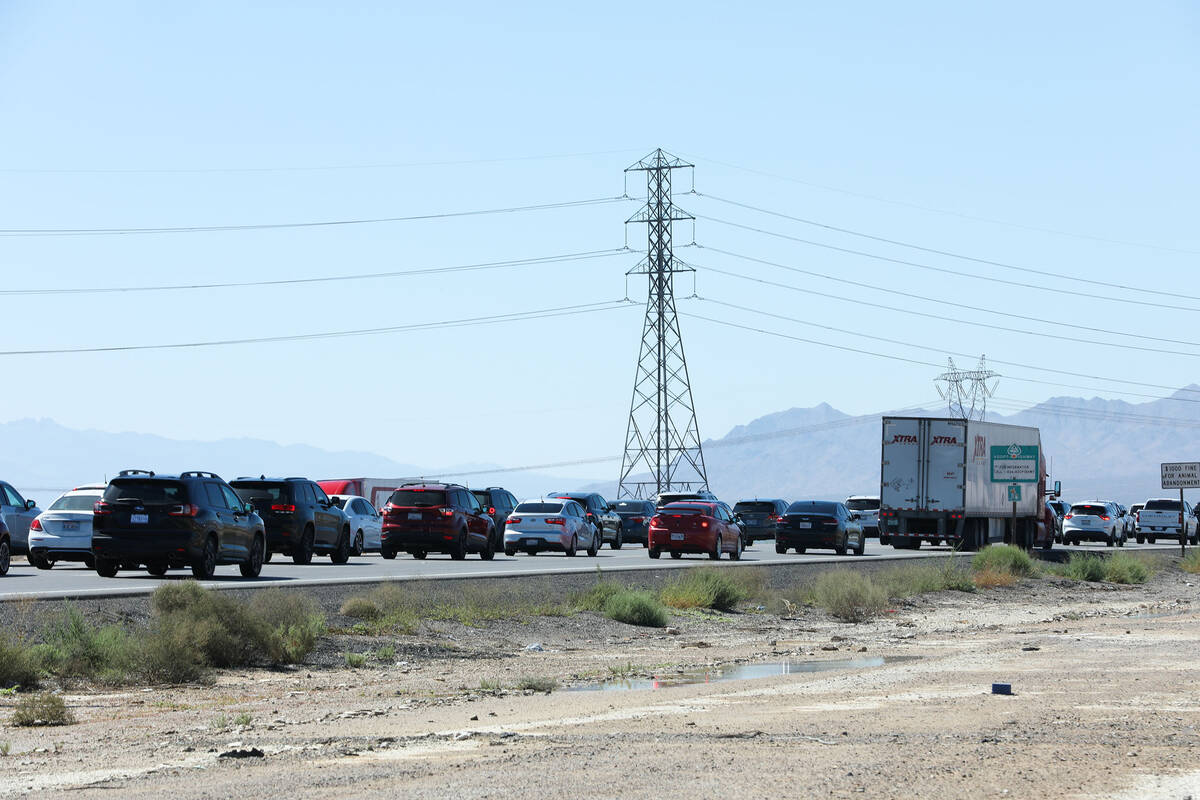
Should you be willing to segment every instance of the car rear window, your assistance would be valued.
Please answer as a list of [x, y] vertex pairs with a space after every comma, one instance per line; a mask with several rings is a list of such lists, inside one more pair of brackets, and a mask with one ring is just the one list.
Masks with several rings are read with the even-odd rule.
[[104, 492], [103, 499], [109, 502], [121, 500], [138, 500], [146, 504], [170, 504], [188, 502], [186, 486], [181, 482], [151, 479], [134, 479], [130, 480], [113, 480]]
[[445, 490], [405, 489], [398, 489], [392, 493], [388, 501], [391, 505], [399, 507], [438, 507], [447, 505], [447, 496]]
[[673, 503], [659, 509], [660, 513], [669, 515], [674, 514], [693, 515], [710, 513], [710, 509], [705, 506], [680, 503]]
[[618, 501], [613, 504], [614, 511], [621, 513], [644, 513], [646, 504], [645, 501]]
[[1144, 507], [1145, 510], [1166, 510], [1178, 512], [1180, 508], [1179, 500], [1163, 500], [1152, 500], [1147, 502]]
[[234, 481], [231, 485], [237, 494], [244, 502], [291, 503], [293, 495], [291, 485], [283, 482], [273, 483], [251, 483]]
[[64, 496], [59, 498], [50, 506], [48, 510], [55, 511], [91, 511], [96, 501], [100, 499], [101, 494], [97, 492], [92, 494], [73, 494]]
[[846, 502], [847, 508], [852, 511], [873, 510], [878, 510], [880, 507], [880, 500], [871, 498], [872, 499], [851, 499]]
[[739, 502], [734, 507], [734, 512], [745, 513], [774, 513], [774, 504], [770, 502]]
[[472, 493], [482, 506], [487, 507], [491, 505], [490, 492], [485, 490], [481, 490], [477, 491], [473, 491]]
[[788, 508], [787, 513], [807, 513], [831, 515], [836, 514], [836, 504], [832, 502], [822, 501], [803, 501], [792, 503]]
[[1102, 516], [1107, 514], [1108, 510], [1103, 506], [1090, 504], [1078, 505], [1072, 506], [1071, 511], [1072, 515], [1081, 515]]
[[550, 513], [560, 513], [563, 509], [564, 503], [536, 502], [525, 502], [517, 505], [513, 513], [525, 513], [529, 514]]

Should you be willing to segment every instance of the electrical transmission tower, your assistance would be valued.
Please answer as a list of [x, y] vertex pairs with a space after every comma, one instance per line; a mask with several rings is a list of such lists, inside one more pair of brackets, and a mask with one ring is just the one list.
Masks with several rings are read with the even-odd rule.
[[[695, 218], [672, 203], [671, 171], [695, 167], [659, 149], [624, 171], [647, 173], [647, 204], [626, 222], [648, 225], [648, 255], [626, 274], [647, 274], [649, 290], [618, 491], [618, 497], [650, 498], [658, 493], [675, 490], [692, 491], [709, 488], [674, 298], [674, 273], [695, 271], [674, 257], [672, 247], [672, 223], [676, 220], [691, 220]], [[636, 479], [647, 470], [649, 479]]]
[[965, 420], [984, 420], [986, 416], [986, 407], [987, 399], [993, 396], [998, 384], [994, 383], [990, 388], [988, 382], [1001, 376], [987, 368], [985, 355], [981, 357], [977, 366], [974, 370], [962, 370], [957, 368], [952, 358], [948, 358], [948, 370], [934, 380], [940, 397], [947, 400], [950, 416]]

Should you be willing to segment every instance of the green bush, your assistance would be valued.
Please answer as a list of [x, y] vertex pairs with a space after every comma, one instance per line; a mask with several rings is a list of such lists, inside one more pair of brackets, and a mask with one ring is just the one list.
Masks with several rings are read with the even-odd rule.
[[97, 626], [88, 621], [73, 605], [67, 604], [58, 618], [51, 620], [44, 629], [42, 635], [43, 642], [35, 651], [46, 670], [62, 678], [80, 678], [113, 684], [126, 682], [134, 678], [138, 666], [141, 642], [118, 626]]
[[1104, 561], [1104, 581], [1120, 584], [1141, 584], [1147, 581], [1151, 573], [1149, 566], [1139, 558], [1120, 552], [1115, 552]]
[[1200, 573], [1200, 549], [1192, 548], [1194, 549], [1188, 550], [1180, 565], [1183, 570], [1193, 574]]
[[661, 590], [661, 600], [669, 606], [677, 608], [710, 608], [728, 612], [748, 596], [748, 591], [729, 574], [729, 570], [708, 567], [688, 569], [680, 576], [669, 583]]
[[39, 661], [32, 648], [19, 641], [11, 641], [6, 638], [0, 637], [0, 689], [16, 686], [27, 687], [35, 686], [39, 678]]
[[62, 698], [57, 695], [46, 693], [22, 695], [18, 701], [12, 717], [12, 725], [21, 727], [40, 726], [58, 726], [74, 724], [76, 720], [66, 706]]
[[888, 598], [887, 593], [882, 587], [875, 585], [869, 577], [859, 572], [847, 569], [839, 569], [821, 573], [814, 583], [812, 593], [814, 602], [835, 617], [850, 622], [861, 622], [881, 612], [886, 606]]
[[623, 585], [611, 580], [599, 580], [585, 591], [575, 594], [571, 598], [571, 605], [580, 610], [601, 612], [605, 609], [606, 605], [611, 598], [627, 590]]
[[517, 688], [521, 690], [529, 690], [537, 692], [550, 693], [559, 686], [558, 681], [550, 677], [530, 677], [521, 680]]
[[360, 653], [345, 652], [344, 657], [345, 665], [349, 668], [356, 669], [363, 668], [366, 664], [367, 658], [366, 654]]
[[951, 590], [969, 592], [975, 591], [976, 587], [969, 571], [952, 558], [940, 559], [941, 563], [932, 563], [933, 559], [919, 563], [902, 564], [881, 570], [872, 579], [873, 584], [884, 591], [887, 597], [898, 599], [923, 594]]
[[977, 572], [988, 571], [996, 573], [1006, 573], [1019, 577], [1027, 577], [1036, 574], [1037, 568], [1033, 560], [1025, 550], [1011, 545], [997, 544], [985, 548], [976, 554], [972, 559], [972, 569]]
[[384, 614], [375, 603], [366, 597], [353, 597], [346, 600], [341, 607], [339, 612], [344, 616], [369, 621], [376, 621]]
[[1104, 579], [1104, 567], [1102, 559], [1092, 554], [1080, 553], [1072, 553], [1068, 562], [1063, 565], [1059, 565], [1052, 570], [1055, 574], [1077, 581], [1099, 582]]
[[616, 621], [639, 626], [661, 628], [667, 626], [668, 616], [666, 609], [650, 592], [631, 590], [622, 590], [607, 599], [603, 609], [606, 616]]

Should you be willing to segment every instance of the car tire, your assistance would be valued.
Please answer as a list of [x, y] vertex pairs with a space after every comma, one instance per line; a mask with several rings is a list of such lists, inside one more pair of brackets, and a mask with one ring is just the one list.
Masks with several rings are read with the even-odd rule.
[[1156, 543], [1156, 537], [1152, 536], [1148, 536], [1150, 537], [1147, 537], [1147, 542], [1152, 545]]
[[495, 531], [490, 532], [486, 543], [484, 547], [479, 553], [480, 559], [485, 561], [489, 561], [493, 560], [496, 552], [495, 539]]
[[11, 549], [9, 541], [6, 538], [0, 541], [0, 576], [4, 576], [8, 573], [11, 563]]
[[347, 564], [352, 553], [351, 535], [348, 527], [345, 527], [338, 539], [335, 549], [330, 554], [331, 563], [338, 565]]
[[730, 560], [740, 561], [743, 549], [743, 544], [741, 536], [735, 537], [736, 541], [735, 549], [729, 555]]
[[115, 577], [118, 573], [120, 565], [117, 561], [98, 557], [95, 561], [95, 570], [100, 577], [109, 578]]
[[450, 553], [452, 560], [465, 560], [468, 550], [467, 539], [467, 532], [464, 528], [460, 532], [457, 540]]
[[853, 552], [855, 556], [860, 556], [864, 555], [865, 551], [865, 536], [860, 534], [858, 545], [856, 547]]
[[168, 572], [168, 562], [164, 559], [160, 559], [148, 562], [145, 564], [147, 572], [152, 576], [157, 577], [163, 577]]
[[806, 547], [796, 547], [795, 550], [797, 554], [805, 554], [806, 552]]
[[1135, 540], [1137, 544], [1143, 544], [1145, 540], [1143, 536], [1137, 536]]
[[198, 580], [210, 580], [215, 573], [216, 564], [218, 557], [218, 548], [217, 541], [214, 535], [209, 535], [206, 539], [200, 555], [192, 561], [191, 566], [192, 576]]
[[590, 544], [586, 551], [587, 557], [597, 557], [602, 541], [600, 538], [593, 536]]
[[36, 555], [31, 552], [28, 556], [29, 563], [37, 569], [42, 570], [50, 570], [53, 566], [53, 562], [47, 557], [43, 555]]
[[381, 547], [380, 552], [381, 558], [388, 560], [394, 560], [396, 557], [396, 551], [386, 547]]
[[295, 565], [305, 565], [310, 564], [313, 556], [314, 538], [314, 531], [312, 527], [308, 526], [304, 530], [301, 536], [301, 540], [292, 553], [292, 559]]
[[674, 559], [681, 559], [683, 554], [679, 551], [670, 551], [671, 557]]
[[648, 554], [649, 558], [654, 559], [659, 559], [661, 555], [661, 551], [656, 548], [648, 548]]
[[570, 545], [565, 552], [566, 557], [575, 557], [578, 549], [578, 539], [577, 535], [573, 535]]
[[360, 530], [355, 533], [354, 545], [352, 552], [355, 557], [359, 557], [363, 555], [364, 551], [364, 533]]
[[251, 545], [248, 561], [239, 564], [239, 569], [243, 578], [255, 578], [259, 576], [264, 562], [265, 544], [263, 537], [259, 535], [256, 535]]
[[623, 545], [623, 534], [622, 529], [618, 528], [615, 535], [614, 540], [610, 544], [610, 548], [613, 550], [620, 550]]
[[427, 551], [423, 550], [414, 550], [409, 554], [416, 560], [425, 560], [427, 556]]
[[526, 549], [526, 554], [530, 556], [535, 556], [537, 555], [539, 551], [535, 549], [528, 549], [527, 551]]
[[514, 549], [505, 549], [504, 553], [506, 557], [515, 557], [518, 552]]
[[846, 555], [848, 547], [848, 535], [844, 535], [839, 543], [835, 542], [835, 553], [840, 556]]
[[273, 551], [266, 547], [264, 554], [263, 562], [264, 564], [272, 562]]
[[775, 547], [775, 552], [778, 554], [786, 554], [788, 549], [786, 546], [776, 542]]
[[722, 540], [720, 535], [718, 534], [715, 541], [713, 550], [708, 553], [709, 560], [719, 560], [722, 552]]
[[1112, 548], [1115, 544], [1115, 536], [1111, 534], [1106, 536], [1105, 543], [1105, 547]]

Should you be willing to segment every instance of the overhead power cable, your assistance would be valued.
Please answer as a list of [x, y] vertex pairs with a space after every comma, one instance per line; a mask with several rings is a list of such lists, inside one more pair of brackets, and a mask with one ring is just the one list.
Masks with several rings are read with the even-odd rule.
[[478, 317], [384, 327], [276, 336], [156, 344], [33, 349], [0, 351], [0, 356], [46, 355], [146, 351], [299, 341], [396, 333], [494, 324], [598, 312], [638, 305], [627, 299], [616, 300]]
[[279, 223], [262, 223], [231, 225], [160, 227], [92, 228], [56, 228], [0, 229], [0, 236], [15, 237], [131, 235], [221, 232], [314, 228], [366, 225], [467, 217], [592, 206], [631, 201], [630, 196], [618, 196], [518, 206], [404, 216]]
[[360, 280], [393, 278], [486, 270], [578, 261], [622, 255], [632, 252], [628, 247], [502, 261], [487, 262], [441, 267], [432, 267], [393, 271], [282, 279], [225, 282], [134, 286], [12, 289], [0, 289], [0, 296], [63, 295], [187, 290], [239, 288], [311, 284]]
[[[839, 246], [807, 239], [701, 214], [693, 214], [696, 218], [781, 239], [843, 253], [934, 272], [979, 280], [1026, 289], [1030, 288], [1028, 283], [950, 269]], [[1200, 308], [1196, 308], [1134, 299], [1089, 293], [1087, 299], [1145, 306], [1149, 307], [1200, 313]]]
[[[765, 265], [834, 282], [916, 300], [923, 303], [957, 308], [1048, 325], [1174, 344], [1200, 347], [1200, 342], [1168, 338], [1062, 322], [1051, 319], [1002, 311], [909, 292], [860, 281], [839, 277], [778, 262], [746, 255], [718, 248], [695, 245], [699, 248], [746, 261]], [[897, 308], [902, 313], [916, 313]], [[824, 295], [832, 298], [837, 295]]]
[[1200, 428], [1200, 420], [1097, 409], [1063, 406], [1048, 402], [1039, 403], [1031, 406], [1026, 402], [1005, 398], [989, 398], [989, 406], [994, 402], [1000, 407], [1015, 413], [1025, 413], [1063, 416], [1091, 421], [1114, 421], [1184, 428]]
[[1136, 241], [1097, 236], [1047, 227], [1037, 226], [964, 213], [947, 209], [929, 206], [822, 184], [714, 159], [680, 153], [680, 155], [692, 161], [703, 161], [747, 173], [878, 202], [956, 217], [967, 220], [1072, 238], [1170, 252], [1200, 255], [1200, 251]]
[[705, 193], [693, 192], [697, 196], [760, 213], [856, 237], [985, 265], [992, 266], [1042, 277], [1051, 277], [1070, 281], [1154, 295], [1200, 301], [1200, 296], [1190, 295], [1175, 291], [1158, 290], [1143, 286], [1106, 282], [1094, 278], [1051, 271], [1044, 268], [1032, 268], [906, 242], [804, 218]]
[[842, 301], [861, 306], [908, 314], [950, 323], [966, 325], [1045, 339], [1049, 338], [1066, 341], [1140, 351], [1194, 357], [1200, 357], [1200, 352], [1191, 352], [1111, 342], [1047, 333], [1039, 331], [996, 325], [937, 314], [916, 311], [895, 306], [806, 289], [792, 285], [744, 275], [699, 264], [690, 259], [688, 265], [694, 268], [718, 274], [741, 279], [765, 285]]

